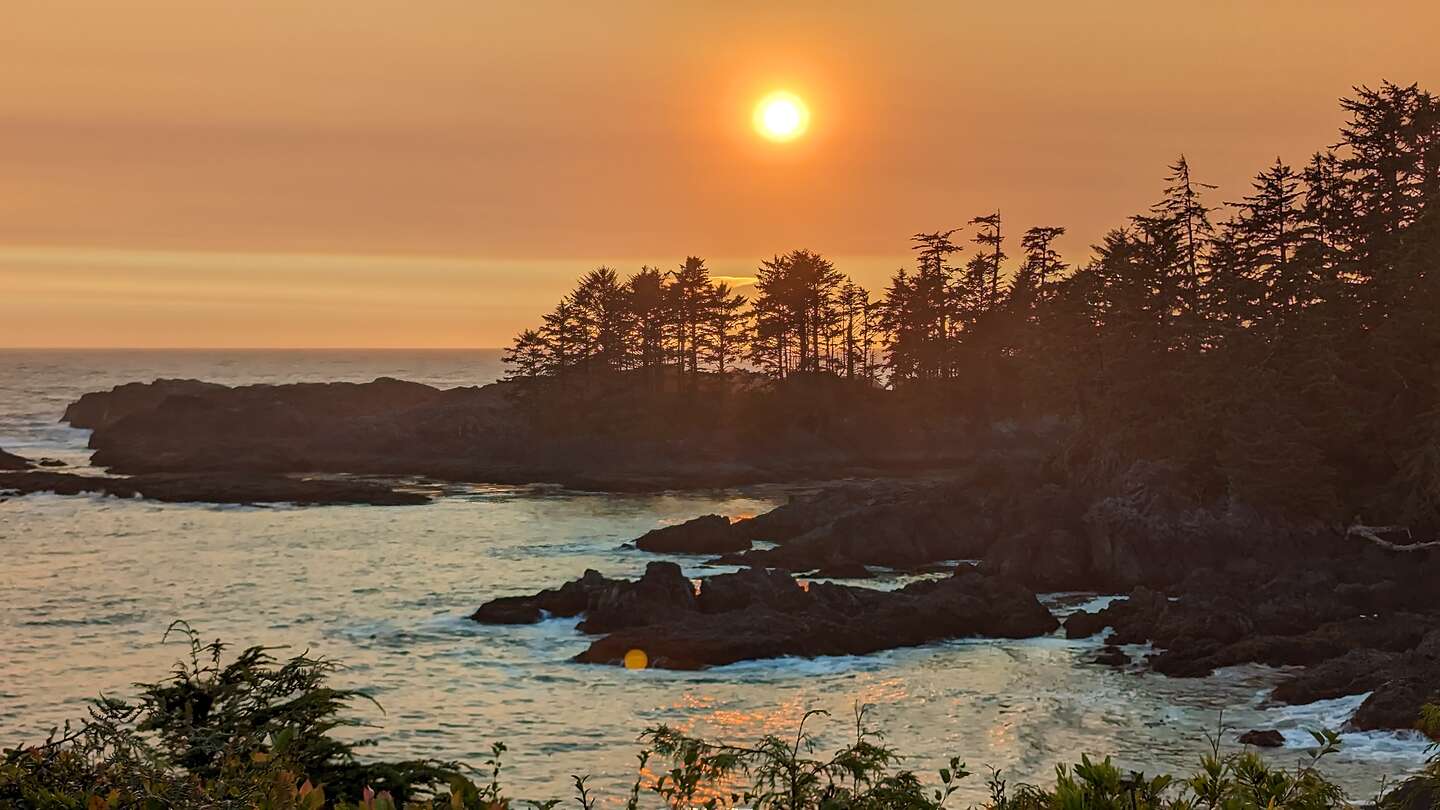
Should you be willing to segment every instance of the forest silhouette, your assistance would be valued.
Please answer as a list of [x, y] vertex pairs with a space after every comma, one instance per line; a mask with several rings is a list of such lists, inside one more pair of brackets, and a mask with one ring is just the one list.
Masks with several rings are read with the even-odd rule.
[[819, 253], [797, 249], [762, 262], [748, 297], [711, 278], [703, 260], [692, 256], [673, 272], [647, 267], [626, 279], [605, 266], [586, 274], [537, 328], [522, 332], [505, 354], [512, 378], [533, 390], [580, 390], [619, 375], [637, 386], [765, 377], [775, 389], [826, 376], [850, 381], [827, 389], [834, 397], [887, 395], [925, 403], [951, 421], [975, 425], [1055, 423], [1061, 427], [1058, 461], [1072, 480], [1114, 483], [1139, 461], [1163, 467], [1168, 481], [1201, 503], [1243, 505], [1314, 521], [1382, 520], [1433, 531], [1440, 519], [1440, 208], [1440, 102], [1417, 85], [1358, 87], [1341, 103], [1348, 117], [1335, 144], [1318, 151], [1297, 169], [1279, 159], [1256, 175], [1250, 191], [1230, 200], [1198, 178], [1183, 155], [1171, 165], [1159, 200], [1101, 238], [1090, 260], [1071, 268], [1053, 248], [1064, 227], [1038, 225], [1021, 232], [1017, 258], [1006, 254], [1014, 232], [998, 211], [973, 218], [965, 226], [913, 235], [914, 267], [898, 270], [878, 295], [863, 289]]

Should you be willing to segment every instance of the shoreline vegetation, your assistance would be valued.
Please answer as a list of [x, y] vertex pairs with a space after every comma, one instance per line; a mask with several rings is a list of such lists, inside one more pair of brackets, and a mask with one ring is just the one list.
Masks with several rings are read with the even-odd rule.
[[[1057, 765], [1053, 785], [1010, 784], [999, 770], [978, 777], [957, 757], [923, 776], [907, 768], [900, 753], [867, 723], [864, 706], [856, 706], [851, 741], [831, 755], [820, 749], [814, 725], [828, 721], [823, 712], [808, 712], [792, 733], [745, 744], [699, 739], [662, 725], [640, 733], [637, 775], [628, 794], [607, 797], [594, 793], [583, 775], [554, 791], [566, 797], [528, 801], [509, 797], [504, 788], [504, 744], [493, 744], [491, 757], [479, 768], [442, 760], [364, 761], [358, 754], [368, 741], [348, 742], [333, 735], [337, 729], [366, 726], [349, 714], [355, 702], [375, 702], [362, 691], [333, 689], [328, 680], [340, 665], [305, 653], [280, 661], [270, 648], [254, 647], [228, 658], [222, 641], [206, 642], [186, 624], [177, 622], [170, 630], [188, 641], [189, 651], [164, 681], [136, 684], [139, 696], [129, 701], [107, 696], [92, 701], [88, 719], [53, 732], [44, 743], [17, 746], [0, 751], [0, 808], [254, 808], [266, 810], [393, 810], [404, 807], [467, 810], [573, 807], [767, 808], [771, 810], [924, 810], [960, 806], [953, 796], [963, 779], [984, 779], [990, 799], [974, 806], [991, 810], [1131, 810], [1372, 808], [1394, 810], [1431, 807], [1440, 795], [1440, 758], [1434, 758], [1417, 774], [1402, 776], [1372, 799], [1357, 803], [1323, 775], [1324, 759], [1344, 746], [1342, 737], [1328, 730], [1313, 731], [1315, 746], [1294, 769], [1269, 765], [1249, 747], [1225, 749], [1223, 723], [1191, 775], [1149, 775], [1121, 770], [1108, 758], [1080, 757], [1078, 763]], [[1429, 734], [1440, 736], [1440, 708], [1428, 705], [1419, 720]]]

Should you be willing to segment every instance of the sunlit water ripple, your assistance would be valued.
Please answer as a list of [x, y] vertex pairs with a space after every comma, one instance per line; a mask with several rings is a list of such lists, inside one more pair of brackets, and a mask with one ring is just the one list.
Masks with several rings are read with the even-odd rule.
[[[782, 488], [622, 496], [481, 486], [450, 488], [432, 505], [417, 507], [223, 507], [42, 495], [0, 501], [0, 634], [0, 733], [7, 740], [42, 737], [53, 724], [82, 715], [85, 700], [102, 691], [124, 695], [132, 682], [157, 678], [182, 650], [160, 642], [165, 627], [176, 618], [235, 645], [282, 644], [344, 661], [343, 684], [364, 687], [384, 706], [384, 713], [361, 706], [382, 755], [424, 755], [483, 762], [494, 740], [508, 743], [507, 784], [533, 797], [562, 792], [570, 773], [591, 773], [597, 787], [629, 784], [639, 730], [659, 723], [734, 740], [792, 730], [807, 709], [827, 709], [837, 718], [820, 726], [824, 746], [839, 745], [855, 703], [873, 705], [872, 719], [923, 773], [958, 755], [972, 766], [1002, 767], [1012, 781], [1049, 781], [1053, 762], [1076, 760], [1081, 752], [1109, 752], [1125, 766], [1174, 769], [1193, 765], [1223, 714], [1227, 727], [1284, 729], [1288, 747], [1270, 756], [1289, 764], [1303, 755], [1308, 728], [1339, 727], [1362, 699], [1353, 697], [1301, 707], [1268, 706], [1263, 697], [1278, 673], [1262, 667], [1235, 668], [1205, 679], [1181, 680], [1082, 664], [1097, 644], [1054, 637], [1021, 641], [957, 641], [863, 657], [751, 662], [694, 673], [640, 672], [570, 663], [586, 644], [569, 619], [518, 627], [480, 627], [465, 618], [484, 599], [551, 586], [593, 568], [611, 576], [636, 575], [652, 557], [619, 546], [648, 529], [708, 512], [755, 514], [785, 499]], [[231, 383], [399, 377], [444, 385], [479, 384], [498, 373], [495, 353], [310, 353], [0, 352], [0, 447], [83, 464], [85, 433], [54, 424], [65, 404], [84, 391], [157, 376], [197, 377]], [[1355, 734], [1329, 768], [1356, 796], [1367, 796], [1381, 777], [1422, 763], [1426, 745], [1412, 734]], [[699, 558], [677, 558], [692, 577], [713, 573]], [[1051, 604], [1064, 611], [1089, 597], [1056, 595]], [[977, 778], [964, 798], [979, 799], [984, 787]]]

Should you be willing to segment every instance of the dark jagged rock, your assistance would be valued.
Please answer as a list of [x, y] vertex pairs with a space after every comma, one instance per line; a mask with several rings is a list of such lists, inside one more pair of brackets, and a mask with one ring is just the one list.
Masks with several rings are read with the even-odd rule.
[[1196, 502], [1179, 480], [1184, 476], [1166, 464], [1137, 462], [1100, 492], [1075, 485], [1063, 485], [1012, 472], [997, 492], [995, 508], [1001, 513], [1000, 530], [983, 556], [996, 570], [1038, 590], [1073, 590], [1114, 593], [1140, 586], [1175, 589], [1196, 570], [1225, 568], [1225, 573], [1249, 578], [1263, 572], [1270, 564], [1313, 553], [1316, 535], [1334, 536], [1334, 532], [1315, 526], [1274, 525], [1244, 509], [1218, 511]]
[[52, 458], [41, 458], [36, 463], [39, 467], [48, 468], [56, 468], [68, 466], [64, 461]]
[[825, 583], [811, 583], [805, 588], [785, 572], [753, 568], [703, 579], [698, 592], [674, 563], [655, 562], [635, 582], [606, 579], [594, 571], [562, 587], [527, 596], [499, 598], [483, 604], [471, 618], [488, 623], [535, 622], [545, 615], [586, 617], [579, 627], [584, 633], [603, 634], [576, 660], [593, 663], [619, 663], [632, 648], [646, 651], [651, 667], [696, 668], [758, 658], [860, 654], [963, 636], [1028, 637], [1052, 632], [1058, 624], [1033, 593], [1014, 583], [968, 569], [944, 580], [918, 582], [894, 592]]
[[621, 582], [603, 577], [599, 572], [588, 568], [581, 578], [564, 584], [558, 588], [545, 590], [529, 596], [501, 597], [482, 604], [470, 617], [474, 621], [493, 624], [523, 624], [539, 622], [546, 614], [556, 617], [574, 617], [584, 612], [596, 596], [603, 590]]
[[659, 623], [699, 611], [693, 581], [684, 576], [679, 566], [669, 562], [650, 562], [640, 579], [633, 582], [621, 581], [609, 582], [594, 592], [586, 608], [586, 618], [580, 625], [581, 631], [589, 633], [604, 633], [618, 629]]
[[47, 492], [64, 495], [101, 494], [124, 498], [142, 498], [155, 501], [237, 504], [290, 503], [302, 505], [416, 505], [430, 502], [426, 495], [398, 490], [381, 483], [352, 479], [306, 479], [269, 475], [218, 474], [192, 475], [144, 475], [125, 478], [85, 476], [54, 472], [30, 471], [0, 473], [0, 492], [26, 494]]
[[1421, 709], [1426, 704], [1440, 702], [1440, 627], [1428, 633], [1415, 648], [1406, 652], [1385, 670], [1386, 677], [1377, 681], [1371, 694], [1357, 710], [1349, 726], [1359, 730], [1390, 729], [1408, 729], [1416, 727]]
[[734, 525], [735, 530], [750, 540], [784, 543], [834, 521], [837, 517], [864, 509], [882, 502], [893, 493], [907, 487], [899, 482], [853, 482], [827, 487], [818, 491], [793, 495], [788, 502], [760, 515], [738, 521]]
[[1288, 704], [1303, 704], [1369, 692], [1387, 680], [1401, 659], [1403, 654], [1369, 649], [1354, 649], [1334, 658], [1309, 667], [1303, 671], [1290, 676], [1277, 685], [1271, 696], [1276, 700]]
[[1283, 734], [1277, 730], [1252, 730], [1238, 736], [1238, 741], [1243, 745], [1265, 748], [1283, 747], [1285, 740]]
[[938, 483], [891, 482], [849, 485], [798, 498], [768, 514], [735, 524], [736, 529], [757, 540], [769, 540], [779, 543], [777, 547], [724, 555], [713, 562], [719, 564], [744, 565], [800, 571], [855, 564], [911, 569], [938, 561], [977, 558], [988, 548], [996, 532], [991, 518], [979, 504], [966, 497], [961, 481]]
[[195, 396], [227, 389], [222, 385], [190, 379], [158, 379], [150, 383], [135, 382], [117, 386], [107, 392], [94, 392], [85, 394], [66, 408], [62, 421], [78, 428], [97, 430], [107, 427], [129, 416], [153, 409], [172, 396]]
[[699, 610], [694, 585], [673, 562], [651, 562], [638, 580], [630, 581], [606, 578], [594, 570], [587, 570], [580, 579], [527, 596], [501, 597], [485, 603], [469, 617], [474, 621], [493, 624], [517, 624], [537, 622], [546, 616], [563, 617], [586, 616], [578, 627], [583, 632], [600, 633], [626, 627], [664, 621]]
[[680, 524], [658, 528], [643, 535], [634, 542], [639, 550], [658, 553], [715, 554], [738, 551], [750, 548], [751, 541], [741, 533], [734, 531], [728, 517], [712, 514], [695, 518]]
[[[1254, 531], [1271, 531], [1269, 525], [1244, 512], [1215, 514], [1169, 491], [1171, 471], [1161, 465], [1138, 465], [1121, 481], [1126, 493], [1104, 497], [1044, 480], [1026, 459], [981, 456], [939, 481], [857, 482], [803, 495], [769, 513], [736, 524], [734, 529], [756, 540], [770, 540], [778, 546], [719, 556], [714, 563], [813, 570], [842, 562], [915, 570], [946, 560], [983, 559], [988, 568], [1034, 589], [1115, 592], [1140, 585], [1174, 587], [1198, 569], [1226, 566], [1226, 572], [1264, 564], [1255, 555]], [[1313, 530], [1280, 529], [1268, 555], [1280, 559], [1311, 542]]]
[[1326, 623], [1299, 635], [1277, 635], [1259, 634], [1209, 648], [1204, 643], [1192, 643], [1190, 649], [1182, 647], [1161, 653], [1152, 659], [1152, 666], [1156, 671], [1173, 675], [1206, 675], [1218, 668], [1244, 663], [1259, 663], [1275, 666], [1310, 666], [1341, 656], [1352, 650], [1367, 649], [1386, 651], [1403, 651], [1416, 645], [1425, 632], [1437, 624], [1436, 618], [1404, 613], [1381, 618], [1363, 616], [1342, 621]]
[[1074, 614], [1065, 621], [1068, 637], [1090, 636], [1107, 626], [1114, 629], [1108, 640], [1116, 644], [1152, 642], [1158, 651], [1147, 662], [1154, 671], [1171, 676], [1204, 676], [1219, 668], [1245, 663], [1307, 667], [1304, 671], [1288, 675], [1275, 689], [1272, 697], [1284, 703], [1301, 703], [1371, 692], [1349, 724], [1355, 729], [1413, 728], [1423, 704], [1440, 696], [1440, 614], [1429, 595], [1440, 589], [1440, 570], [1413, 554], [1387, 553], [1355, 544], [1327, 547], [1325, 537], [1316, 538], [1311, 556], [1267, 572], [1264, 566], [1239, 565], [1193, 571], [1168, 594], [1142, 587], [1098, 612]]
[[[826, 583], [812, 583], [799, 599], [788, 593], [772, 601], [764, 599], [731, 609], [680, 615], [673, 621], [624, 629], [597, 640], [575, 660], [588, 663], [618, 664], [631, 649], [644, 649], [652, 667], [690, 669], [757, 659], [790, 656], [858, 655], [964, 636], [1029, 637], [1053, 631], [1058, 623], [1029, 590], [1002, 579], [969, 571], [944, 580], [919, 582], [893, 593]], [[705, 589], [702, 585], [701, 604], [706, 604]]]
[[[1077, 623], [1070, 633], [1079, 633], [1106, 625], [1113, 627], [1112, 643], [1152, 643], [1163, 650], [1151, 658], [1152, 669], [1173, 676], [1203, 676], [1221, 667], [1253, 662], [1277, 666], [1317, 664], [1356, 649], [1404, 651], [1417, 645], [1426, 632], [1440, 624], [1440, 617], [1425, 613], [1399, 612], [1378, 616], [1336, 598], [1332, 580], [1312, 572], [1292, 577], [1280, 576], [1261, 586], [1247, 585], [1225, 590], [1189, 590], [1176, 600], [1141, 587], [1097, 614], [1071, 619]], [[1430, 607], [1416, 598], [1414, 608], [1428, 611]]]
[[1067, 639], [1073, 639], [1087, 638], [1095, 635], [1105, 629], [1109, 625], [1102, 613], [1079, 610], [1065, 618], [1063, 624]]
[[1440, 782], [1425, 774], [1406, 779], [1384, 796], [1380, 806], [1389, 810], [1434, 810], [1440, 806]]
[[1440, 673], [1432, 671], [1427, 673], [1403, 672], [1388, 679], [1382, 684], [1363, 702], [1349, 722], [1348, 727], [1360, 731], [1377, 730], [1416, 729], [1423, 706], [1440, 700]]
[[27, 459], [17, 455], [12, 454], [0, 449], [0, 470], [7, 471], [19, 471], [31, 469], [34, 463]]
[[789, 575], [781, 571], [752, 568], [738, 572], [706, 578], [701, 584], [699, 603], [701, 612], [712, 614], [741, 610], [753, 607], [763, 607], [781, 611], [790, 611], [804, 608], [810, 598], [807, 592]]

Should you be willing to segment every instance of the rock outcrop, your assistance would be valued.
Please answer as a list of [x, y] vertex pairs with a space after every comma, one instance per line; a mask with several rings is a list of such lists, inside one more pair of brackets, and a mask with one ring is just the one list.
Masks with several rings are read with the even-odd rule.
[[547, 617], [567, 618], [577, 616], [584, 612], [601, 590], [622, 582], [606, 578], [592, 569], [587, 569], [582, 577], [554, 589], [548, 589], [532, 595], [503, 597], [491, 600], [481, 605], [470, 617], [474, 621], [489, 624], [526, 624], [538, 622]]
[[586, 663], [619, 664], [631, 649], [643, 649], [652, 667], [693, 669], [757, 659], [791, 656], [807, 657], [866, 654], [953, 638], [974, 636], [1020, 638], [1046, 634], [1057, 628], [1057, 622], [1028, 590], [1000, 578], [988, 576], [967, 567], [948, 579], [915, 583], [899, 591], [887, 592], [827, 583], [811, 583], [801, 597], [782, 589], [771, 599], [754, 600], [741, 609], [706, 611], [705, 583], [701, 585], [700, 614], [682, 614], [674, 621], [630, 627], [596, 640], [575, 660]]
[[735, 530], [727, 517], [711, 514], [695, 518], [680, 524], [658, 528], [643, 535], [635, 541], [635, 546], [640, 550], [657, 553], [686, 554], [717, 554], [739, 551], [750, 548], [751, 542], [744, 534]]
[[222, 385], [190, 379], [158, 379], [150, 383], [135, 382], [117, 386], [109, 391], [86, 393], [66, 408], [62, 421], [78, 428], [97, 430], [105, 428], [129, 416], [153, 410], [170, 397], [196, 397], [228, 389]]
[[1265, 748], [1274, 748], [1283, 746], [1285, 741], [1283, 734], [1277, 730], [1252, 730], [1239, 735], [1238, 741], [1243, 745]]
[[617, 583], [591, 572], [575, 583], [531, 596], [486, 602], [472, 617], [479, 621], [506, 621], [515, 616], [537, 617], [540, 610], [559, 615], [542, 604], [572, 609], [579, 600], [565, 601], [560, 594], [586, 597], [582, 631], [604, 634], [575, 659], [587, 663], [619, 664], [630, 650], [643, 650], [653, 668], [690, 669], [772, 657], [855, 655], [967, 636], [1027, 637], [1051, 633], [1059, 624], [1028, 590], [1012, 582], [965, 567], [949, 578], [915, 583], [894, 592], [815, 582], [805, 587], [785, 573], [755, 569], [703, 579], [698, 594], [672, 563], [652, 563], [638, 581]]
[[1440, 612], [1430, 595], [1440, 590], [1440, 571], [1420, 554], [1385, 553], [1370, 547], [1325, 548], [1319, 539], [1313, 556], [1269, 576], [1225, 574], [1213, 570], [1197, 571], [1167, 593], [1141, 587], [1097, 613], [1074, 613], [1065, 622], [1068, 637], [1086, 637], [1112, 627], [1105, 641], [1114, 644], [1151, 642], [1157, 649], [1147, 663], [1155, 672], [1178, 677], [1204, 676], [1218, 668], [1247, 663], [1306, 667], [1286, 677], [1274, 690], [1273, 699], [1286, 703], [1303, 703], [1371, 692], [1349, 723], [1355, 730], [1413, 728], [1425, 703], [1440, 698]]
[[580, 631], [594, 634], [611, 632], [623, 628], [661, 624], [676, 616], [694, 613], [699, 609], [694, 582], [684, 576], [679, 565], [668, 562], [651, 562], [641, 577], [634, 582], [622, 581], [608, 583], [594, 593], [587, 606], [584, 619], [579, 626]]
[[848, 570], [852, 576], [863, 576], [863, 565], [912, 570], [938, 562], [978, 558], [994, 542], [998, 527], [963, 474], [944, 481], [876, 481], [852, 483], [801, 496], [764, 515], [734, 524], [734, 530], [753, 539], [779, 543], [776, 547], [722, 555], [714, 563], [777, 568], [793, 571]]

